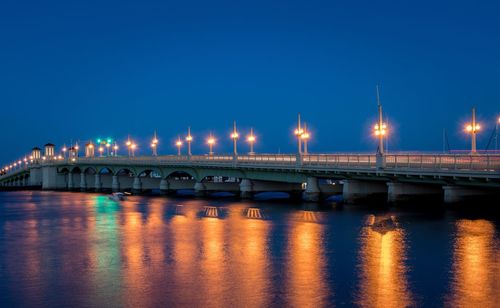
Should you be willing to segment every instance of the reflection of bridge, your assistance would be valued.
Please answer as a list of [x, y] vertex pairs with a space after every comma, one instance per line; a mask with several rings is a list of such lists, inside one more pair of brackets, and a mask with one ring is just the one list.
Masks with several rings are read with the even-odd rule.
[[388, 195], [389, 201], [399, 201], [408, 198], [438, 196], [444, 194], [445, 201], [453, 202], [469, 197], [492, 195], [500, 186], [500, 155], [398, 154], [385, 154], [382, 159], [374, 154], [339, 154], [291, 155], [260, 154], [256, 155], [207, 155], [140, 157], [90, 157], [58, 160], [56, 156], [14, 168], [0, 177], [0, 185], [9, 187], [38, 186], [44, 189], [63, 189], [89, 191], [114, 190], [131, 190], [138, 193], [145, 190], [158, 189], [165, 193], [183, 189], [194, 189], [198, 196], [217, 191], [237, 192], [243, 197], [250, 197], [255, 193], [269, 191], [283, 191], [291, 193], [303, 193], [305, 200], [316, 201], [321, 197], [342, 192], [347, 202], [371, 197]]

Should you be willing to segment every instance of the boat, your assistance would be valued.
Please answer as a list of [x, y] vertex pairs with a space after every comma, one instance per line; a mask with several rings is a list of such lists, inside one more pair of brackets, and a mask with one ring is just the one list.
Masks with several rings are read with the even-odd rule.
[[126, 200], [126, 194], [121, 192], [114, 192], [116, 193], [112, 193], [109, 197], [109, 199], [116, 201], [121, 201]]

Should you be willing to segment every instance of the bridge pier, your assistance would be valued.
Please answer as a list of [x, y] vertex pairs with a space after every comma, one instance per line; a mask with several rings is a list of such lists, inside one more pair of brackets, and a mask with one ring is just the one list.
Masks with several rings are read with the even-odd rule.
[[200, 181], [196, 181], [195, 186], [194, 184], [195, 196], [198, 197], [202, 197], [206, 196], [206, 187], [204, 183]]
[[112, 183], [111, 187], [113, 192], [119, 192], [120, 190], [120, 184], [119, 179], [117, 175], [113, 175], [112, 178]]
[[239, 185], [240, 189], [240, 197], [243, 199], [252, 199], [254, 195], [253, 186], [253, 184], [251, 180], [247, 179], [242, 179]]
[[321, 194], [319, 186], [318, 179], [315, 177], [308, 177], [306, 181], [306, 188], [302, 195], [303, 200], [307, 202], [318, 202], [320, 199], [320, 194]]
[[387, 182], [388, 190], [388, 197], [387, 201], [391, 203], [410, 202], [426, 201], [434, 199], [438, 201], [442, 200], [442, 188], [439, 186], [424, 184], [403, 183], [397, 182]]
[[137, 176], [135, 176], [134, 179], [132, 187], [132, 193], [135, 194], [140, 194], [142, 191], [142, 184], [141, 179]]
[[73, 174], [70, 172], [68, 172], [67, 185], [67, 190], [71, 191], [72, 190], [73, 190], [74, 183], [73, 180]]
[[80, 191], [85, 192], [87, 190], [86, 175], [83, 171], [80, 175]]
[[448, 185], [443, 187], [444, 193], [444, 203], [460, 203], [469, 201], [473, 201], [476, 203], [481, 201], [490, 199], [496, 197], [498, 198], [500, 194], [497, 190], [491, 190], [472, 187], [461, 186], [455, 185]]
[[385, 182], [371, 181], [349, 180], [345, 180], [343, 186], [343, 198], [346, 203], [356, 203], [366, 201], [370, 202], [377, 201], [385, 201], [387, 194], [387, 186]]
[[170, 191], [170, 185], [168, 180], [164, 178], [162, 178], [160, 182], [160, 194], [163, 195], [167, 195]]
[[95, 192], [99, 192], [102, 191], [102, 184], [101, 177], [99, 173], [96, 173], [95, 176], [95, 182], [94, 189], [95, 187]]

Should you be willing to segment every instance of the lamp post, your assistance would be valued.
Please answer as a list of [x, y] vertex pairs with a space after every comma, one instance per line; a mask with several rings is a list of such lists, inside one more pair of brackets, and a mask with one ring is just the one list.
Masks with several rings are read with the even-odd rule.
[[155, 130], [154, 135], [151, 145], [152, 149], [152, 154], [153, 156], [157, 156], [158, 155], [157, 152], [158, 141], [156, 133], [156, 132]]
[[99, 150], [98, 148], [100, 155], [100, 157], [103, 157], [103, 153], [104, 149], [102, 146], [99, 146]]
[[211, 132], [210, 135], [207, 141], [207, 143], [209, 146], [209, 155], [212, 156], [213, 156], [214, 152], [213, 151], [213, 146], [215, 143], [215, 139]]
[[126, 144], [128, 151], [128, 155], [130, 158], [131, 154], [131, 149], [132, 143], [130, 139], [130, 138], [129, 136], [126, 142]]
[[495, 151], [498, 151], [498, 145], [499, 131], [500, 117], [499, 117], [496, 122], [496, 126], [495, 131], [496, 134], [495, 139]]
[[476, 111], [474, 106], [472, 109], [472, 116], [471, 123], [467, 124], [465, 128], [466, 131], [471, 134], [471, 154], [475, 154], [476, 152], [476, 135], [480, 130], [480, 126], [476, 121]]
[[67, 148], [65, 144], [64, 144], [62, 149], [64, 158], [66, 158], [66, 156]]
[[183, 145], [181, 138], [180, 140], [180, 136], [178, 136], [178, 138], [176, 142], [176, 146], [178, 151], [177, 151], [178, 156], [181, 156], [181, 151], [182, 143]]
[[301, 136], [301, 139], [303, 139], [303, 144], [304, 150], [303, 148], [303, 153], [307, 155], [308, 153], [308, 141], [310, 137], [310, 134], [307, 129], [307, 125], [308, 124], [304, 123], [304, 127], [303, 132]]
[[386, 123], [383, 122], [383, 118], [382, 105], [380, 102], [379, 92], [379, 88], [377, 84], [376, 91], [377, 100], [378, 112], [378, 121], [376, 125], [375, 123], [374, 129], [374, 133], [377, 138], [378, 136], [379, 142], [377, 152], [378, 155], [383, 156], [384, 152], [384, 136], [386, 135], [387, 131], [387, 127]]
[[133, 157], [135, 157], [135, 150], [137, 146], [135, 143], [132, 143], [130, 147], [131, 149], [132, 158]]
[[108, 157], [110, 154], [110, 147], [111, 145], [108, 141], [105, 146], [106, 146], [107, 154]]
[[190, 132], [190, 127], [188, 127], [188, 133], [185, 139], [188, 145], [188, 156], [191, 156], [191, 143], [193, 139], [193, 138]]
[[239, 137], [239, 135], [236, 129], [236, 123], [234, 120], [233, 131], [230, 136], [233, 140], [233, 152], [234, 156], [237, 156], [237, 140]]
[[118, 146], [116, 142], [115, 143], [113, 147], [113, 151], [115, 158], [117, 156]]
[[304, 131], [301, 127], [301, 123], [300, 112], [298, 115], [298, 122], [297, 127], [294, 132], [295, 136], [296, 135], [298, 143], [298, 154], [301, 155], [302, 153], [301, 137], [304, 132]]
[[254, 144], [256, 140], [256, 138], [253, 131], [253, 129], [252, 127], [249, 136], [248, 134], [247, 141], [249, 142], [250, 146], [250, 150], [249, 155], [253, 155], [255, 154], [254, 149]]

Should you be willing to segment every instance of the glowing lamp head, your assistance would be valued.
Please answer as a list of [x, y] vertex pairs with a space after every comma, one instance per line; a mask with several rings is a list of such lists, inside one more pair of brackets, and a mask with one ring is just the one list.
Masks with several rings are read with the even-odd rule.
[[95, 148], [94, 147], [94, 145], [93, 144], [89, 144], [88, 148], [89, 147], [91, 149]]
[[104, 148], [103, 147], [99, 147], [99, 152], [103, 152], [104, 150]]
[[74, 150], [78, 150], [79, 148], [79, 146], [77, 144], [74, 148], [76, 149]]
[[301, 137], [302, 139], [307, 140], [310, 138], [310, 134], [306, 132], [302, 134]]
[[191, 142], [193, 139], [191, 135], [189, 135], [186, 137], [186, 141], [188, 142]]
[[126, 143], [126, 146], [129, 147], [133, 144], [132, 143], [129, 139]]
[[66, 146], [65, 148], [64, 146], [62, 149], [63, 152], [66, 152], [67, 150]]
[[238, 139], [239, 138], [239, 134], [236, 132], [234, 132], [230, 135], [232, 139]]
[[108, 148], [112, 145], [109, 143], [107, 143], [106, 146]]
[[215, 143], [215, 139], [212, 137], [210, 137], [207, 141], [207, 142], [209, 145], [213, 145]]
[[254, 135], [250, 135], [249, 137], [248, 135], [247, 141], [251, 143], [255, 142], [256, 141], [256, 137]]
[[177, 148], [178, 147], [182, 146], [182, 141], [178, 140], [176, 143]]
[[114, 150], [118, 150], [118, 146], [116, 145], [114, 145], [113, 148]]
[[135, 144], [131, 144], [131, 148], [134, 149], [136, 149], [137, 145]]

